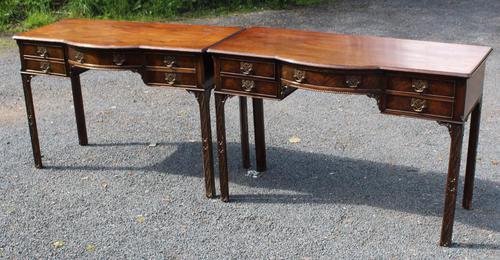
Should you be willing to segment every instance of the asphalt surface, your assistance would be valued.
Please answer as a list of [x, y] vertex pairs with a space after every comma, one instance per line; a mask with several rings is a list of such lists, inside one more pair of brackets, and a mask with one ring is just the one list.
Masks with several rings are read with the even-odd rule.
[[[464, 162], [462, 168], [452, 248], [438, 247], [449, 142], [447, 129], [433, 122], [379, 114], [374, 100], [366, 97], [298, 91], [281, 102], [265, 101], [268, 165], [269, 169], [263, 177], [255, 179], [246, 176], [240, 162], [238, 112], [237, 99], [231, 99], [226, 106], [229, 156], [231, 204], [203, 197], [198, 110], [194, 97], [184, 91], [145, 87], [137, 73], [92, 71], [81, 75], [90, 146], [78, 146], [69, 79], [37, 76], [32, 83], [45, 170], [34, 169], [20, 78], [17, 48], [1, 50], [0, 61], [0, 258], [49, 258], [70, 259], [81, 258], [256, 259], [409, 258], [500, 259], [500, 101], [500, 54], [494, 51], [487, 64], [473, 211], [460, 208]], [[329, 5], [294, 10], [261, 12], [227, 17], [188, 21], [193, 23], [252, 26], [257, 25], [484, 45], [500, 50], [500, 0], [482, 1], [404, 1], [397, 3], [381, 1], [338, 1]], [[300, 137], [300, 143], [289, 143], [292, 136]]]

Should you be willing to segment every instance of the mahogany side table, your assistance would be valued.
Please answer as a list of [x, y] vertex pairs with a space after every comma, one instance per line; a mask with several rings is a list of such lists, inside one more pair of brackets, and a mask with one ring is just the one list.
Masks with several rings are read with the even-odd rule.
[[145, 84], [152, 86], [184, 89], [194, 94], [198, 102], [200, 111], [203, 163], [205, 183], [205, 193], [207, 197], [215, 197], [209, 103], [213, 81], [213, 69], [211, 59], [206, 53], [207, 48], [240, 31], [240, 27], [230, 27], [132, 22], [124, 22], [104, 20], [67, 19], [56, 23], [13, 36], [19, 47], [21, 62], [21, 72], [34, 160], [36, 168], [42, 168], [42, 163], [31, 86], [31, 78], [40, 75], [69, 77], [71, 81], [78, 136], [80, 146], [88, 144], [80, 81], [80, 74], [90, 69], [123, 70], [130, 70], [140, 74]]
[[215, 59], [215, 98], [219, 165], [222, 201], [229, 200], [224, 104], [229, 96], [252, 97], [254, 106], [257, 170], [266, 170], [262, 99], [281, 100], [298, 88], [317, 91], [367, 95], [376, 99], [379, 108], [382, 113], [436, 121], [448, 128], [451, 138], [450, 155], [445, 190], [444, 209], [440, 245], [448, 247], [451, 243], [458, 182], [464, 125], [468, 118], [472, 114], [464, 189], [463, 208], [470, 209], [471, 205], [480, 120], [485, 61], [492, 49], [488, 47], [409, 40], [364, 36], [356, 36], [294, 30], [263, 28], [250, 28], [208, 49]]

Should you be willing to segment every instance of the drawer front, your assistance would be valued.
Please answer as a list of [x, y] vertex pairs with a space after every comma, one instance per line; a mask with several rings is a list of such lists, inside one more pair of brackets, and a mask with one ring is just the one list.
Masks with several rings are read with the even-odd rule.
[[47, 45], [42, 45], [44, 44], [38, 45], [27, 44], [22, 46], [22, 50], [25, 57], [34, 57], [46, 59], [55, 59], [64, 60], [64, 48], [59, 46]]
[[281, 78], [290, 83], [292, 83], [300, 88], [306, 88], [323, 90], [355, 92], [361, 90], [379, 89], [381, 76], [375, 74], [352, 71], [320, 70], [312, 70], [305, 67], [292, 66], [288, 65], [283, 65], [281, 71]]
[[154, 53], [146, 53], [145, 55], [146, 65], [149, 66], [167, 68], [195, 68], [196, 62], [194, 56], [182, 55], [166, 52], [156, 52]]
[[115, 68], [131, 68], [138, 67], [142, 66], [143, 62], [143, 56], [139, 52], [135, 51], [102, 51], [90, 49], [68, 47], [68, 58], [72, 63], [76, 64], [80, 64], [92, 67]]
[[247, 95], [264, 97], [273, 98], [278, 98], [279, 90], [279, 85], [277, 82], [271, 81], [258, 80], [226, 76], [221, 76], [221, 87], [217, 86], [217, 90], [221, 90], [225, 91], [242, 93]]
[[257, 78], [261, 77], [272, 80], [275, 79], [275, 63], [271, 62], [258, 61], [252, 60], [241, 59], [220, 58], [220, 69], [221, 73], [229, 73], [246, 76]]
[[403, 112], [409, 112], [413, 114], [421, 114], [427, 116], [431, 116], [444, 118], [451, 119], [453, 114], [453, 102], [439, 101], [430, 99], [426, 99], [414, 97], [402, 96], [386, 95], [386, 109], [391, 110]]
[[443, 80], [425, 79], [421, 78], [401, 77], [395, 76], [397, 77], [388, 77], [388, 83], [387, 88], [391, 90], [399, 91], [418, 94], [427, 95], [454, 97], [455, 95], [455, 83], [451, 80], [447, 81]]
[[43, 60], [29, 59], [25, 59], [25, 65], [26, 71], [55, 75], [66, 76], [66, 69], [65, 64], [66, 63], [62, 62]]
[[166, 71], [149, 70], [145, 70], [143, 76], [146, 84], [166, 86], [175, 87], [196, 88], [197, 86], [196, 74], [192, 73], [182, 73]]

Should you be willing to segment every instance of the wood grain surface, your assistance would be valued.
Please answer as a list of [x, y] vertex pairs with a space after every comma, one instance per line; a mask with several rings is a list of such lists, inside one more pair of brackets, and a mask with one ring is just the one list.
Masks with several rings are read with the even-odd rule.
[[103, 48], [110, 49], [117, 48], [121, 49], [128, 48], [135, 48], [197, 52], [203, 52], [208, 47], [241, 30], [241, 28], [237, 27], [173, 24], [119, 21], [103, 20], [75, 19], [66, 19], [56, 23], [41, 27], [30, 31], [17, 34], [13, 38], [17, 40], [27, 40], [53, 42], [64, 43], [80, 47]]
[[463, 77], [469, 77], [493, 49], [489, 47], [399, 39], [370, 36], [363, 36], [281, 29], [258, 27], [246, 29], [246, 30], [210, 48], [208, 52], [218, 54], [224, 54], [273, 59], [299, 64], [327, 68], [352, 69], [378, 69], [394, 71], [423, 73]]

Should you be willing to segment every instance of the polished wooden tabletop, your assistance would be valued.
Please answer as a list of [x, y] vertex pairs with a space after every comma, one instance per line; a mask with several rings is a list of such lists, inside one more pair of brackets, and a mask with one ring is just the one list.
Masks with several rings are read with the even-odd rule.
[[66, 19], [59, 22], [45, 26], [26, 32], [15, 35], [13, 39], [20, 40], [32, 40], [64, 43], [82, 47], [103, 48], [136, 48], [200, 52], [204, 51], [208, 47], [241, 30], [241, 27], [233, 27], [175, 24], [153, 23], [103, 20], [75, 19]]
[[264, 58], [271, 58], [298, 64], [329, 68], [354, 69], [376, 69], [467, 77], [471, 75], [492, 50], [490, 47], [411, 40], [366, 36], [348, 35], [273, 28], [252, 27], [210, 48], [208, 52], [214, 53], [246, 56]]

